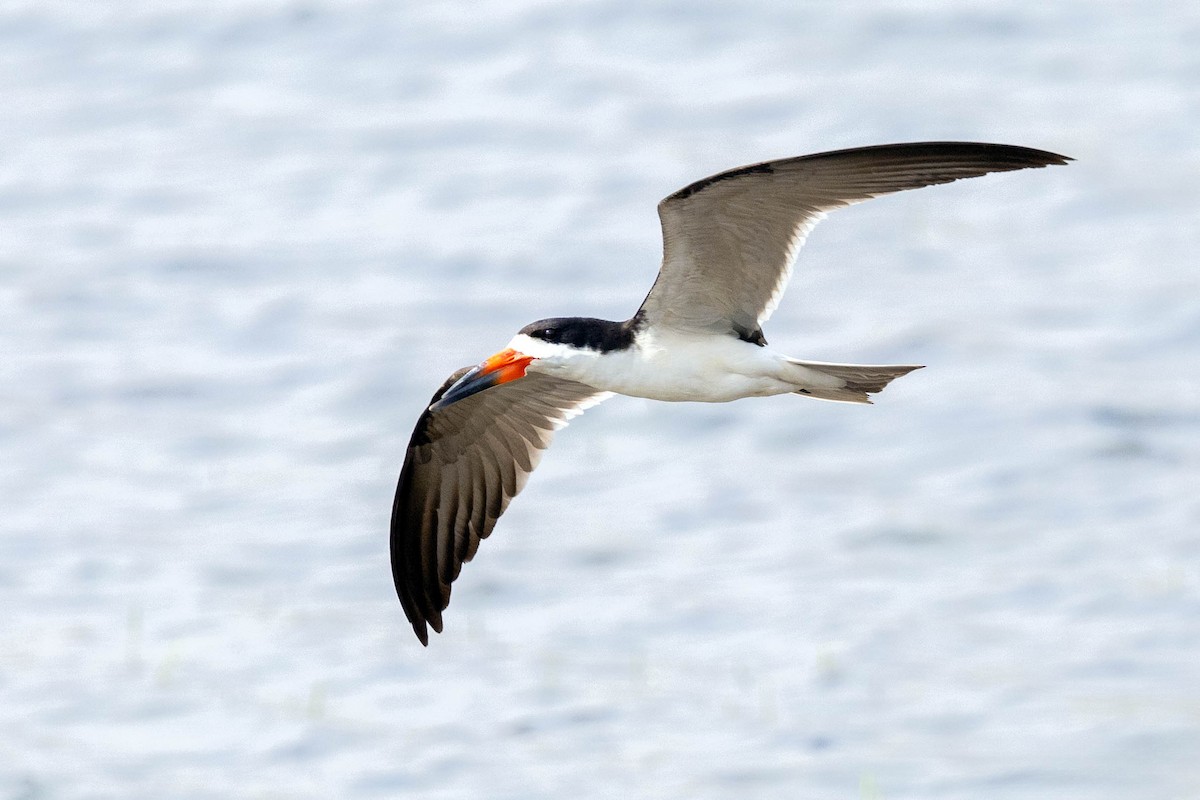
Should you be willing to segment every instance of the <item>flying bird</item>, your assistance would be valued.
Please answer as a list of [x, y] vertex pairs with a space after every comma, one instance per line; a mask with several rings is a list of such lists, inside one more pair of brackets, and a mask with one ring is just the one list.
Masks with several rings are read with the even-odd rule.
[[666, 401], [720, 402], [790, 393], [832, 401], [871, 403], [869, 396], [919, 366], [838, 364], [792, 359], [768, 347], [762, 328], [787, 286], [795, 256], [811, 230], [830, 211], [881, 195], [998, 172], [1065, 164], [1072, 159], [1036, 149], [984, 143], [928, 142], [864, 147], [764, 162], [719, 173], [687, 185], [658, 203], [665, 252], [657, 279], [635, 314], [625, 322], [564, 316], [540, 320], [524, 327], [494, 356], [449, 375], [417, 422], [402, 467], [391, 518], [390, 549], [395, 588], [406, 615], [421, 643], [428, 645], [428, 626], [441, 633], [453, 582], [526, 481], [556, 431], [576, 415], [615, 393]]

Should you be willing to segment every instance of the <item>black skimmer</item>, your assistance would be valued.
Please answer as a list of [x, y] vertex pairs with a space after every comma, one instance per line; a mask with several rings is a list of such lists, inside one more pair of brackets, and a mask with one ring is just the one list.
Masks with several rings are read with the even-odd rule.
[[615, 393], [666, 401], [720, 402], [789, 393], [827, 400], [870, 403], [869, 395], [919, 366], [833, 364], [792, 359], [768, 347], [762, 329], [787, 285], [795, 256], [810, 231], [829, 211], [885, 194], [997, 172], [1065, 164], [1070, 158], [1039, 150], [998, 144], [929, 142], [855, 148], [744, 166], [697, 181], [668, 196], [658, 206], [665, 252], [658, 277], [637, 312], [625, 322], [573, 317], [544, 318], [521, 329], [504, 349], [477, 365], [458, 370], [446, 380], [416, 424], [402, 468], [391, 519], [390, 550], [396, 592], [419, 640], [428, 645], [428, 625], [440, 634], [452, 584], [524, 483], [557, 429], [574, 416]]

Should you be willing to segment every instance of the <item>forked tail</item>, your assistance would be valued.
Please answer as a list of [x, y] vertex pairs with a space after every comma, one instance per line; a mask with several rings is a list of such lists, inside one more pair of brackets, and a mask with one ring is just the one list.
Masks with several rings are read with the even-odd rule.
[[789, 359], [790, 363], [812, 372], [803, 375], [797, 382], [795, 393], [820, 399], [844, 402], [872, 403], [868, 395], [879, 392], [893, 380], [923, 367], [918, 365], [860, 365], [802, 361]]

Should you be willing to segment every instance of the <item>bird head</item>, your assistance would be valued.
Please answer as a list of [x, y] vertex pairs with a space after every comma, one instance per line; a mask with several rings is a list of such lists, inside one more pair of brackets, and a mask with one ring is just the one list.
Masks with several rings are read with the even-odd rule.
[[522, 378], [529, 368], [568, 379], [580, 379], [580, 370], [597, 355], [628, 344], [631, 334], [629, 324], [577, 317], [565, 317], [539, 320], [522, 328], [504, 349], [467, 371], [444, 392], [430, 408], [436, 411], [486, 389]]

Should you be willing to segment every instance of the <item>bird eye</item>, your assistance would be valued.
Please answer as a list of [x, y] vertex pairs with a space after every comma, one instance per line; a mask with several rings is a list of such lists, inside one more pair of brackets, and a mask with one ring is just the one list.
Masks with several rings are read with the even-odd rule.
[[545, 328], [540, 331], [541, 338], [549, 339], [553, 336], [554, 332], [553, 328]]

